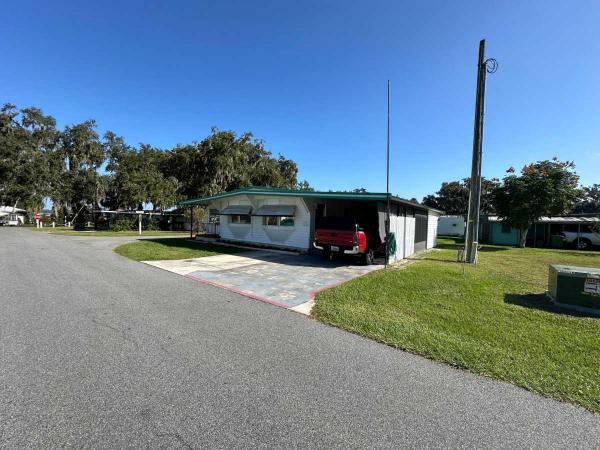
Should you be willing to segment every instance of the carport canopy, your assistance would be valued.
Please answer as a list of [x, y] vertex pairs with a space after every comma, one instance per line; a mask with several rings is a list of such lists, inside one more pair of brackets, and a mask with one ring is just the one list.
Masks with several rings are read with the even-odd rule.
[[296, 209], [296, 205], [263, 205], [256, 210], [252, 215], [255, 216], [270, 216], [287, 217], [291, 217], [295, 215]]
[[220, 215], [250, 215], [251, 209], [252, 211], [252, 206], [250, 205], [230, 205], [223, 209], [220, 213]]

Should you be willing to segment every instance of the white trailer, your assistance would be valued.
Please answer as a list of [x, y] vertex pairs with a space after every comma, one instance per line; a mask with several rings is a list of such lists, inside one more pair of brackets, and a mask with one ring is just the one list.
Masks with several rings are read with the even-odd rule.
[[448, 236], [463, 237], [465, 234], [465, 220], [464, 216], [452, 215], [453, 216], [448, 215], [444, 216], [440, 216], [438, 222], [437, 234], [441, 236]]

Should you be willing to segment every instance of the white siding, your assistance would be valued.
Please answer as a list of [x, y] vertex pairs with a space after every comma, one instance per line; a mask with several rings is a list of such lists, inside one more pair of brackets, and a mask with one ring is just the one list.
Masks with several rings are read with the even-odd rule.
[[250, 198], [245, 195], [239, 195], [218, 201], [210, 205], [210, 208], [216, 208], [220, 210], [230, 205], [248, 204], [253, 206], [253, 211], [266, 204], [275, 204], [296, 205], [296, 211], [293, 227], [272, 227], [263, 225], [263, 217], [251, 216], [251, 224], [231, 224], [229, 216], [220, 215], [219, 233], [222, 239], [235, 241], [270, 245], [294, 248], [304, 250], [308, 250], [310, 246], [310, 213], [302, 199], [294, 197], [280, 197], [258, 196]]
[[435, 213], [429, 211], [428, 218], [427, 242], [427, 249], [434, 248], [437, 244], [438, 220], [439, 216]]

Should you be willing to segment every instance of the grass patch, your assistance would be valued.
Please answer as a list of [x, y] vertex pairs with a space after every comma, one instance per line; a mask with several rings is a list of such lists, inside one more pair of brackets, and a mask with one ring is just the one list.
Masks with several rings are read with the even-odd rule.
[[124, 244], [119, 246], [114, 249], [115, 252], [121, 255], [137, 261], [162, 260], [187, 259], [225, 254], [232, 254], [246, 251], [247, 250], [234, 247], [191, 241], [187, 239], [170, 238], [168, 239], [151, 239], [141, 240]]
[[[34, 231], [39, 231], [46, 232], [50, 234], [54, 234], [68, 236], [80, 236], [103, 237], [131, 237], [139, 235], [138, 231], [134, 230], [128, 231], [108, 231], [110, 230], [100, 231], [89, 230], [83, 231], [76, 231], [69, 227], [57, 227], [53, 229], [49, 227], [40, 229], [34, 228], [30, 228]], [[142, 236], [189, 236], [189, 231], [171, 231], [150, 230], [146, 231], [142, 231]]]
[[53, 228], [50, 226], [45, 226], [42, 228], [38, 228], [34, 225], [30, 224], [27, 224], [23, 226], [23, 227], [32, 231], [40, 232], [55, 233], [59, 232], [72, 231], [72, 227], [60, 226], [55, 226], [57, 227]]
[[548, 264], [557, 263], [593, 267], [600, 267], [600, 253], [569, 250], [525, 249], [494, 246], [483, 246], [477, 268], [455, 262], [458, 242], [451, 239], [444, 239], [439, 242], [441, 250], [429, 253], [421, 260], [403, 270], [393, 269], [378, 271], [318, 294], [313, 312], [319, 320], [409, 351], [481, 374], [507, 381], [553, 398], [574, 402], [592, 411], [600, 412], [600, 319], [568, 313], [553, 306], [544, 296], [548, 277]]

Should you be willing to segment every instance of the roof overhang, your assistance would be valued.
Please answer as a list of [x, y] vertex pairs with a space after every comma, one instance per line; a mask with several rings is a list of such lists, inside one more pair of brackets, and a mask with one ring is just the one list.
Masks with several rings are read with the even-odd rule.
[[324, 199], [357, 200], [386, 200], [387, 197], [385, 193], [363, 193], [341, 192], [318, 192], [312, 191], [290, 190], [250, 189], [239, 189], [223, 193], [207, 197], [185, 200], [179, 204], [183, 206], [198, 205], [207, 205], [217, 200], [239, 195], [258, 196], [293, 197]]
[[222, 215], [250, 215], [252, 209], [252, 205], [230, 205], [222, 210], [219, 214]]

